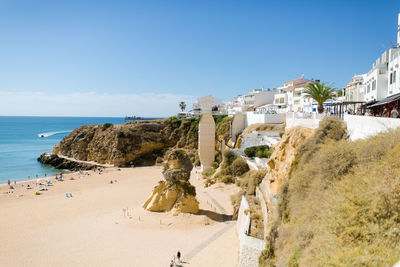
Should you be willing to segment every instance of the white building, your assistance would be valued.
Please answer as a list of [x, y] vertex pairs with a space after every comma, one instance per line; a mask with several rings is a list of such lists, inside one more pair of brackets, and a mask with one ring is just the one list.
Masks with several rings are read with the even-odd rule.
[[345, 101], [348, 102], [352, 102], [356, 101], [359, 102], [364, 101], [364, 81], [366, 74], [361, 74], [363, 75], [357, 75], [353, 76], [351, 81], [343, 88], [344, 90]]
[[287, 112], [291, 111], [300, 112], [312, 112], [312, 99], [306, 96], [305, 92], [307, 84], [314, 81], [302, 78], [297, 79], [285, 82], [283, 87], [277, 88], [277, 92], [274, 99], [274, 104], [278, 112]]
[[255, 109], [261, 106], [273, 103], [274, 99], [275, 91], [273, 90], [255, 89], [250, 92], [244, 95], [240, 95], [236, 97], [229, 101], [226, 105], [226, 109], [230, 115], [239, 112], [245, 112], [250, 109], [254, 110]]
[[364, 101], [368, 103], [378, 101], [384, 98], [388, 95], [388, 83], [387, 79], [388, 75], [388, 68], [390, 49], [382, 54], [380, 58], [379, 58], [373, 63], [372, 68], [365, 76], [364, 81]]
[[[398, 44], [399, 48], [394, 48], [390, 50], [388, 69], [388, 76], [387, 80], [388, 84], [388, 96], [400, 93], [400, 68], [399, 70], [400, 62], [400, 44]], [[399, 25], [400, 23], [400, 13], [399, 15]], [[399, 36], [400, 34], [400, 29], [399, 30]], [[400, 24], [399, 27], [400, 28]]]

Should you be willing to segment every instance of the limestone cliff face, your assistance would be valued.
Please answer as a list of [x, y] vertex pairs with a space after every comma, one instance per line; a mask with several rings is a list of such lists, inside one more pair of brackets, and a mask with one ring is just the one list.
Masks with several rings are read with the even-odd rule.
[[163, 155], [164, 150], [173, 147], [184, 147], [188, 149], [197, 149], [197, 135], [190, 133], [190, 130], [195, 121], [188, 120], [166, 119], [164, 120], [156, 120], [126, 123], [121, 125], [115, 125], [107, 124], [82, 126], [74, 130], [52, 149], [52, 153], [61, 155], [85, 161], [92, 161], [105, 164], [112, 164], [118, 166], [128, 166], [132, 164], [139, 165], [150, 165], [154, 164], [156, 157]]
[[264, 183], [267, 187], [270, 194], [277, 195], [280, 184], [286, 179], [288, 178], [292, 170], [294, 163], [296, 157], [298, 152], [298, 148], [304, 143], [304, 141], [312, 135], [314, 131], [313, 129], [304, 128], [300, 127], [294, 127], [287, 130], [280, 141], [273, 147], [273, 151], [268, 162], [269, 169], [264, 179]]

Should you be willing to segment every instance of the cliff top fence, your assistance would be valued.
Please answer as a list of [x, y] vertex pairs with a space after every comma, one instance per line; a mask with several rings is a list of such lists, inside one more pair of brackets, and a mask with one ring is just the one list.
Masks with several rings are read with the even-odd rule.
[[[377, 134], [383, 132], [400, 127], [400, 118], [392, 118], [380, 117], [364, 116], [343, 114], [343, 120], [346, 122], [350, 140], [364, 139]], [[318, 128], [320, 120], [329, 115], [313, 113], [309, 114], [288, 112], [286, 115], [286, 128], [291, 128], [297, 126], [314, 129]]]

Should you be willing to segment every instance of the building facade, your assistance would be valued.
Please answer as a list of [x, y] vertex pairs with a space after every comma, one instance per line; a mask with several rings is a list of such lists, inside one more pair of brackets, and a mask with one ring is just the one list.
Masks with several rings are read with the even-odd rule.
[[345, 86], [343, 91], [345, 97], [345, 101], [349, 102], [360, 101], [364, 101], [364, 80], [366, 75], [364, 74], [362, 75], [357, 75], [353, 76], [351, 81]]
[[250, 92], [244, 95], [240, 95], [236, 97], [229, 101], [226, 105], [226, 109], [230, 115], [231, 114], [245, 112], [250, 109], [254, 110], [261, 106], [269, 104], [273, 104], [275, 94], [275, 90], [254, 89]]
[[307, 84], [311, 83], [314, 81], [302, 78], [297, 79], [285, 82], [283, 87], [277, 88], [277, 92], [274, 98], [274, 104], [278, 112], [282, 113], [285, 112], [312, 112], [312, 102], [313, 102], [311, 98], [307, 97], [305, 93]]

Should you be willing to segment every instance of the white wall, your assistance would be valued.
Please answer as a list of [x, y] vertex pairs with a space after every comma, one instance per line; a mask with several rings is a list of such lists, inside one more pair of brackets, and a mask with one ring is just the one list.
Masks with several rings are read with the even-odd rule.
[[246, 125], [249, 126], [253, 124], [259, 123], [270, 124], [279, 124], [284, 122], [285, 115], [283, 114], [261, 114], [263, 113], [258, 114], [253, 112], [247, 112], [246, 115]]
[[239, 256], [239, 262], [238, 267], [258, 267], [258, 258], [261, 253], [261, 251], [265, 249], [265, 243], [263, 240], [252, 237], [247, 235], [250, 225], [250, 211], [245, 214], [245, 210], [249, 210], [249, 205], [247, 201], [243, 195], [242, 197], [241, 204], [238, 212], [237, 229], [240, 247]]
[[376, 135], [381, 132], [384, 132], [390, 129], [394, 129], [400, 126], [400, 118], [389, 118], [366, 116], [344, 115], [344, 116], [344, 120], [347, 124], [347, 129], [351, 140], [363, 139], [372, 136]]
[[[286, 128], [291, 128], [297, 126], [314, 129], [319, 127], [319, 122], [322, 116], [322, 115], [315, 113], [309, 113], [311, 114], [304, 113], [300, 113], [288, 112], [286, 115]], [[303, 117], [298, 117], [298, 115], [303, 115]]]
[[255, 95], [255, 99], [254, 106], [257, 107], [267, 104], [272, 104], [274, 101], [274, 96], [276, 92], [274, 91], [262, 91], [256, 94]]

